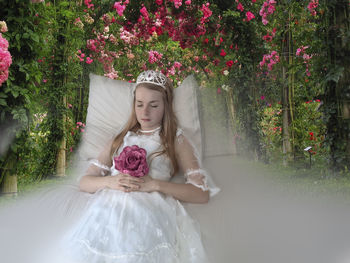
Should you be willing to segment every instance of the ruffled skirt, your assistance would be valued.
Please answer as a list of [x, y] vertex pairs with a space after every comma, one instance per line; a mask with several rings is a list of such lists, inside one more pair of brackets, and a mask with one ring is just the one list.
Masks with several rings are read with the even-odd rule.
[[[14, 226], [7, 236], [19, 235], [18, 241], [14, 247], [6, 243], [5, 238], [0, 238], [4, 243], [10, 262], [61, 263], [157, 263], [198, 263], [208, 262], [202, 243], [198, 224], [188, 214], [180, 202], [171, 197], [157, 192], [149, 193], [137, 192], [125, 193], [121, 191], [108, 189], [101, 189], [93, 194], [81, 192], [74, 186], [61, 186], [60, 188], [48, 191], [40, 195], [40, 202], [37, 197], [22, 203], [21, 208], [12, 208], [6, 212], [9, 224]], [[20, 220], [10, 223], [11, 218], [25, 216], [27, 220], [25, 224]], [[22, 251], [21, 258], [13, 252], [18, 249]]]

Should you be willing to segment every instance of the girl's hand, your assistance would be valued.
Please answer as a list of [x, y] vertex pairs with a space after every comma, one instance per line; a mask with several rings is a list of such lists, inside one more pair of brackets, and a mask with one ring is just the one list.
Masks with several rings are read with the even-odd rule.
[[148, 192], [152, 192], [157, 191], [157, 180], [152, 178], [151, 176], [147, 175], [139, 178], [144, 181], [142, 182], [137, 183], [140, 188], [135, 191]]
[[107, 181], [106, 184], [107, 187], [113, 189], [122, 191], [126, 192], [137, 191], [140, 189], [140, 184], [144, 182], [144, 177], [140, 178], [121, 173], [114, 176], [107, 176], [105, 177]]

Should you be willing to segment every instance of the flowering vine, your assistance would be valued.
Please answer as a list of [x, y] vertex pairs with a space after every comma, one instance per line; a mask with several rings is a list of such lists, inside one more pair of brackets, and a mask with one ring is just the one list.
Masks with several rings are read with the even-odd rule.
[[268, 0], [264, 2], [259, 13], [262, 18], [262, 22], [265, 26], [269, 21], [267, 19], [268, 15], [270, 15], [274, 13], [276, 9], [275, 7], [276, 3], [276, 1], [274, 0]]
[[261, 69], [265, 66], [263, 65], [267, 65], [268, 70], [271, 71], [272, 71], [274, 65], [280, 61], [279, 55], [278, 55], [277, 51], [273, 51], [269, 54], [265, 54], [263, 57], [263, 59], [259, 64]]
[[[5, 38], [4, 39], [1, 33], [0, 34], [0, 87], [8, 78], [9, 72], [9, 68], [12, 63], [12, 58], [10, 53], [8, 50], [9, 43], [8, 42]], [[5, 22], [1, 20], [0, 25], [0, 32], [2, 32], [3, 33], [7, 32], [7, 26]]]
[[312, 57], [313, 56], [306, 53], [306, 49], [310, 48], [308, 47], [310, 46], [301, 46], [301, 47], [297, 49], [296, 54], [296, 56], [302, 56], [303, 59], [306, 66], [306, 74], [307, 76], [311, 76], [311, 74], [309, 70], [309, 64], [310, 60]]
[[311, 0], [308, 5], [307, 7], [312, 16], [316, 16], [317, 12], [316, 14], [316, 8], [318, 7], [319, 1], [317, 0]]

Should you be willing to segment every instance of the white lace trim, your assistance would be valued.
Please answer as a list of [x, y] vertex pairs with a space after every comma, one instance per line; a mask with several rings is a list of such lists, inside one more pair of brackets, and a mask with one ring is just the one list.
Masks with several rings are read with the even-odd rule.
[[152, 249], [148, 252], [139, 252], [124, 254], [118, 254], [106, 253], [102, 252], [91, 246], [89, 240], [83, 240], [77, 241], [86, 246], [87, 249], [92, 253], [101, 256], [116, 259], [135, 257], [147, 257], [151, 255], [158, 250], [163, 249], [168, 249], [172, 252], [174, 257], [177, 258], [178, 256], [173, 246], [169, 243], [164, 242], [159, 244]]
[[[184, 175], [186, 180], [185, 184], [191, 184], [203, 190], [203, 191], [207, 191], [211, 189], [208, 186], [206, 171], [202, 169], [190, 169], [186, 170], [186, 171]], [[198, 184], [195, 180], [196, 179], [191, 178], [191, 174], [192, 176], [194, 174], [199, 174], [203, 176], [202, 180], [203, 182], [202, 184]]]
[[184, 138], [185, 137], [179, 135], [183, 135], [183, 130], [181, 128], [177, 128], [176, 134], [176, 138], [177, 142], [181, 144], [182, 142], [183, 144]]
[[[97, 159], [93, 159], [89, 161], [89, 163], [98, 167], [105, 170], [109, 171], [111, 170], [110, 167], [109, 167], [106, 165], [102, 163], [98, 160]], [[102, 174], [104, 174], [103, 172]]]
[[182, 133], [183, 135], [183, 130], [181, 128], [177, 128], [176, 135], [177, 136], [181, 135]]

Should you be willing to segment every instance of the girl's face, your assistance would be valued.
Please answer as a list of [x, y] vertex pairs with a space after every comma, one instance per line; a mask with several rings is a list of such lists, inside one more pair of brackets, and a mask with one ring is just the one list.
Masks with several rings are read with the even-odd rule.
[[140, 123], [142, 130], [151, 130], [161, 126], [162, 121], [164, 113], [164, 103], [162, 93], [158, 91], [149, 89], [141, 86], [136, 89], [135, 94], [135, 109], [137, 121]]

